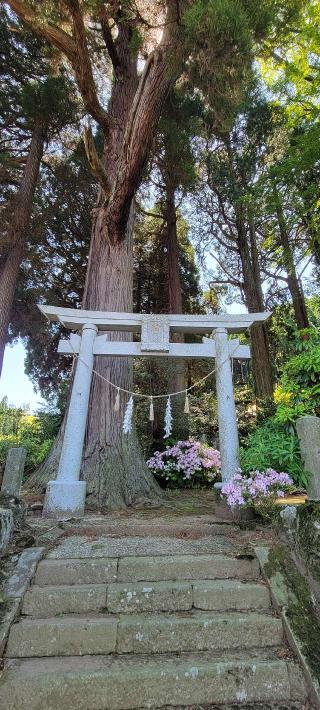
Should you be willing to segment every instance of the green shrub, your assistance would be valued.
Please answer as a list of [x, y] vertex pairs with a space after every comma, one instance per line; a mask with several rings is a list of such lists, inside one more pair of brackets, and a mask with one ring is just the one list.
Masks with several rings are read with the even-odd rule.
[[307, 484], [307, 478], [303, 468], [303, 464], [301, 458], [298, 438], [293, 429], [290, 432], [287, 426], [280, 424], [273, 419], [268, 419], [263, 424], [258, 427], [247, 437], [246, 446], [241, 449], [241, 467], [245, 472], [249, 472], [253, 470], [265, 470], [269, 468], [289, 473], [293, 480], [296, 486], [305, 488]]
[[249, 471], [255, 469], [263, 470], [268, 467], [289, 473], [298, 487], [307, 487], [307, 476], [304, 470], [301, 458], [298, 438], [295, 429], [295, 424], [298, 417], [307, 414], [319, 415], [320, 407], [320, 337], [318, 328], [310, 328], [297, 332], [294, 344], [294, 353], [287, 361], [283, 368], [283, 373], [279, 383], [276, 388], [274, 398], [276, 409], [274, 417], [269, 417], [248, 436], [244, 447], [241, 451], [241, 464], [244, 471]]
[[320, 339], [319, 330], [315, 328], [301, 330], [297, 335], [295, 345], [295, 354], [287, 362], [283, 369], [283, 374], [275, 391], [276, 415], [276, 421], [282, 424], [294, 425], [297, 418], [306, 414], [320, 415]]
[[44, 460], [50, 449], [53, 443], [53, 439], [41, 441], [37, 438], [10, 435], [0, 435], [0, 469], [4, 468], [7, 455], [10, 448], [17, 447], [22, 447], [26, 448], [26, 457], [25, 472], [28, 474], [38, 466]]
[[26, 463], [25, 470], [27, 474], [37, 467], [44, 459], [48, 453], [54, 440], [54, 436], [59, 425], [59, 418], [54, 415], [43, 413], [37, 415], [31, 414], [23, 408], [18, 408], [9, 406], [5, 397], [0, 404], [0, 470], [4, 468], [7, 455], [10, 448], [17, 447], [22, 447], [26, 448]]

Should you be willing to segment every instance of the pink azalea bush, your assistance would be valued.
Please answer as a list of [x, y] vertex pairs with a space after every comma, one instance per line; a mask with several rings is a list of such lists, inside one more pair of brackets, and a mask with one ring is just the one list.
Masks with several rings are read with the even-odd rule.
[[284, 497], [286, 492], [289, 492], [293, 482], [288, 473], [282, 472], [278, 472], [269, 467], [264, 473], [257, 470], [252, 472], [248, 475], [239, 472], [227, 483], [222, 486], [221, 493], [225, 498], [228, 504], [232, 508], [253, 505], [267, 508], [274, 503], [275, 499]]
[[163, 479], [165, 483], [171, 487], [181, 487], [207, 486], [218, 479], [221, 466], [220, 454], [219, 451], [200, 442], [191, 439], [184, 441], [178, 441], [172, 446], [167, 446], [163, 452], [156, 451], [147, 462], [148, 467], [156, 474], [158, 478]]

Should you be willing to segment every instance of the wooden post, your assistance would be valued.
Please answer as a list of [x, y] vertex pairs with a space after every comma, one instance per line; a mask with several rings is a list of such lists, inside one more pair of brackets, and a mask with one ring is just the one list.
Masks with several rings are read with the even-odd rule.
[[222, 483], [225, 483], [233, 477], [239, 468], [239, 443], [238, 436], [237, 419], [234, 395], [230, 354], [227, 328], [217, 328], [214, 332], [214, 338], [216, 349], [216, 382], [217, 398], [219, 433], [219, 444], [221, 459], [221, 463]]
[[85, 433], [92, 374], [94, 341], [98, 330], [96, 324], [83, 324], [80, 350], [73, 385], [57, 477], [56, 481], [50, 481], [47, 488], [43, 514], [48, 517], [80, 516], [84, 513], [86, 486], [85, 481], [79, 481], [82, 455]]

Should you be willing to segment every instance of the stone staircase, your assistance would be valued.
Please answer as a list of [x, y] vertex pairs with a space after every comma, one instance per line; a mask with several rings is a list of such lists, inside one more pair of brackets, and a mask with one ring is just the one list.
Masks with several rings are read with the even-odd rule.
[[300, 668], [285, 650], [282, 623], [272, 612], [268, 587], [261, 581], [258, 561], [254, 558], [224, 554], [155, 555], [61, 559], [47, 558], [39, 563], [33, 586], [25, 595], [20, 620], [12, 626], [6, 650], [5, 668], [0, 683], [0, 707], [6, 710], [131, 710], [138, 708], [197, 708], [222, 706], [303, 708], [307, 693]]

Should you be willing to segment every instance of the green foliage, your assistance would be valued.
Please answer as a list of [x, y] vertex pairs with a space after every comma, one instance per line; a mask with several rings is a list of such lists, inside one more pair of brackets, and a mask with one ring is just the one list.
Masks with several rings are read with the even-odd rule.
[[190, 54], [189, 71], [192, 81], [200, 88], [215, 110], [217, 123], [224, 130], [242, 100], [253, 78], [252, 62], [254, 54], [273, 52], [273, 42], [283, 41], [288, 33], [291, 22], [297, 21], [303, 4], [301, 0], [267, 0], [263, 3], [258, 3], [253, 0], [196, 0], [186, 12], [183, 19], [187, 38], [190, 45]]
[[22, 96], [23, 88], [30, 79], [35, 82], [42, 81], [50, 69], [48, 58], [48, 45], [30, 33], [26, 29], [14, 16], [7, 5], [1, 4], [0, 11], [0, 112], [0, 131], [1, 135], [0, 156], [1, 204], [7, 202], [21, 180], [21, 173], [24, 163], [21, 159], [29, 143], [31, 126], [28, 125], [22, 104]]
[[28, 258], [24, 263], [20, 273], [15, 298], [10, 331], [12, 340], [22, 336], [27, 351], [26, 372], [46, 399], [58, 395], [61, 404], [60, 411], [63, 411], [67, 392], [71, 364], [68, 358], [62, 359], [57, 352], [57, 346], [61, 331], [60, 328], [45, 321], [37, 307], [37, 303], [44, 302], [75, 308], [80, 306], [82, 298], [91, 231], [91, 212], [96, 196], [96, 185], [85, 156], [82, 143], [69, 156], [56, 162], [50, 167], [42, 168], [41, 177], [36, 194], [28, 250]]
[[295, 343], [295, 354], [288, 360], [283, 369], [283, 373], [275, 392], [275, 401], [277, 406], [275, 418], [281, 424], [294, 425], [297, 417], [307, 414], [319, 415], [320, 410], [320, 333], [316, 328], [309, 328], [298, 332]]
[[72, 82], [68, 77], [62, 74], [57, 77], [48, 75], [44, 80], [32, 81], [28, 83], [23, 87], [21, 97], [22, 108], [28, 121], [32, 121], [39, 114], [46, 125], [50, 126], [51, 133], [61, 130], [62, 127], [75, 121], [77, 106], [73, 97], [74, 93], [74, 86]]
[[[320, 10], [318, 0], [309, 0], [303, 4], [301, 9], [301, 3], [297, 0], [295, 11], [293, 2], [288, 4], [289, 13], [291, 3], [291, 18], [287, 18], [287, 23], [285, 28], [286, 17], [283, 17], [283, 27], [285, 31], [285, 42], [279, 45], [262, 68], [267, 83], [286, 105], [289, 114], [294, 120], [306, 116], [306, 109], [319, 111], [318, 95], [319, 87], [319, 70], [316, 58], [319, 53], [320, 39], [319, 23], [320, 19]], [[292, 21], [298, 12], [298, 20]]]
[[0, 470], [4, 467], [9, 448], [22, 446], [26, 448], [27, 453], [26, 460], [26, 473], [28, 474], [42, 462], [49, 452], [60, 423], [60, 418], [52, 414], [41, 412], [36, 415], [30, 414], [26, 409], [9, 406], [5, 397], [0, 403]]
[[[168, 313], [168, 269], [166, 243], [164, 238], [163, 227], [162, 205], [157, 203], [147, 216], [142, 215], [136, 222], [135, 229], [134, 254], [134, 308], [139, 312]], [[189, 234], [189, 225], [177, 209], [177, 234], [179, 245], [179, 268], [182, 287], [183, 309], [185, 313], [198, 313], [202, 311], [201, 296], [201, 291], [199, 287], [199, 270], [196, 262], [195, 251], [190, 241]]]
[[179, 490], [190, 489], [201, 489], [208, 488], [212, 489], [212, 480], [209, 480], [204, 469], [198, 471], [189, 479], [185, 479], [183, 472], [176, 467], [174, 463], [170, 466], [168, 465], [165, 473], [159, 471], [152, 472], [161, 487], [167, 489]]
[[[209, 44], [213, 44], [213, 40], [220, 39], [221, 45], [225, 42], [237, 42], [239, 51], [246, 53], [250, 48], [250, 39], [248, 18], [241, 0], [217, 0], [214, 2], [211, 0], [199, 0], [193, 3], [184, 16], [184, 23], [188, 34], [196, 41], [209, 48]], [[211, 51], [215, 51], [214, 46]]]
[[[273, 308], [272, 317], [269, 322], [270, 344], [271, 355], [275, 368], [276, 379], [279, 379], [283, 371], [285, 365], [289, 358], [293, 357], [296, 353], [297, 331], [293, 308], [291, 303], [283, 303]], [[316, 294], [310, 298], [305, 299], [308, 317], [311, 327], [316, 329], [320, 327], [320, 297]]]
[[163, 115], [160, 120], [157, 138], [157, 147], [160, 153], [156, 159], [163, 177], [170, 176], [170, 180], [175, 189], [179, 188], [185, 191], [193, 189], [196, 183], [195, 161], [192, 149], [192, 139], [199, 131], [199, 117], [200, 107], [197, 99], [193, 100], [176, 90], [169, 95]]
[[216, 110], [216, 123], [224, 126], [241, 100], [244, 78], [249, 71], [252, 57], [251, 51], [252, 47], [250, 28], [247, 15], [240, 0], [196, 0], [184, 15], [184, 24], [191, 51], [191, 60], [189, 66], [189, 72], [192, 82], [201, 89]]
[[273, 419], [267, 419], [262, 425], [258, 427], [247, 437], [246, 446], [241, 449], [241, 467], [245, 472], [249, 472], [253, 470], [265, 470], [270, 467], [278, 471], [288, 472], [298, 487], [305, 487], [307, 483], [307, 479], [303, 469], [303, 464], [301, 459], [298, 438], [294, 431], [288, 431], [288, 428], [278, 423]]

